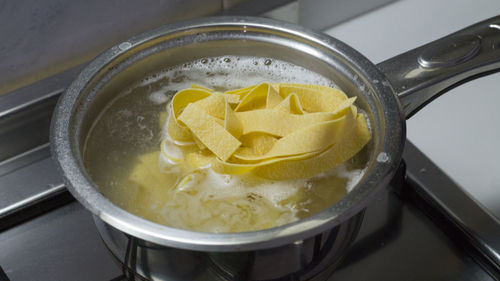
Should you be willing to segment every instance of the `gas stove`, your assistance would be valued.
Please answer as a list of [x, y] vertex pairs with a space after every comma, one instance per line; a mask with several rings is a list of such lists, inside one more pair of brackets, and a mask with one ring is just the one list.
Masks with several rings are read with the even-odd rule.
[[[66, 79], [70, 79], [78, 69], [63, 74], [59, 80], [45, 80], [3, 98], [12, 106], [1, 111], [2, 141], [11, 148], [1, 152], [13, 154], [7, 160], [0, 163], [0, 253], [1, 280], [147, 280], [142, 276], [137, 276], [130, 267], [119, 264], [106, 248], [97, 231], [91, 214], [68, 193], [51, 159], [47, 138], [51, 113], [61, 90], [53, 91], [43, 95], [32, 94], [41, 89], [53, 88]], [[339, 266], [332, 272], [325, 272], [322, 280], [500, 280], [500, 222], [471, 198], [411, 143], [406, 142], [404, 160], [389, 187], [378, 194], [367, 207], [359, 234]], [[27, 138], [41, 143], [28, 150], [21, 149], [34, 144], [21, 142]]]
[[[77, 280], [147, 280], [147, 276], [139, 276], [133, 271], [134, 258], [132, 246], [127, 252], [132, 253], [127, 265], [120, 264], [108, 251], [97, 231], [91, 214], [76, 201], [66, 189], [50, 157], [48, 138], [51, 115], [56, 102], [63, 90], [83, 67], [76, 66], [0, 97], [0, 280]], [[397, 174], [388, 188], [378, 193], [365, 210], [363, 222], [357, 237], [337, 268], [332, 272], [326, 272], [316, 279], [334, 280], [500, 280], [500, 221], [452, 180], [414, 145], [407, 140], [403, 160]], [[358, 48], [371, 59], [382, 59], [384, 54], [362, 49], [364, 42], [357, 42], [353, 34], [350, 44]], [[348, 24], [327, 32], [343, 40], [352, 34]], [[159, 23], [151, 22], [140, 27], [148, 28]], [[263, 9], [257, 9], [253, 15], [263, 13]], [[267, 1], [271, 3], [285, 3], [290, 1]], [[303, 280], [296, 277], [281, 280]], [[234, 1], [222, 1], [227, 5]], [[244, 7], [247, 13], [250, 6]], [[210, 1], [217, 5], [219, 1]]]

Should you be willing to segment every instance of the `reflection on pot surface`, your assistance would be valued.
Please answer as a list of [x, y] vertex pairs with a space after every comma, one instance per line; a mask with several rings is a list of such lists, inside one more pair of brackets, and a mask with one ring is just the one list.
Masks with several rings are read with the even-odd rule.
[[356, 235], [362, 221], [363, 211], [350, 220], [332, 229], [304, 240], [300, 240], [284, 246], [254, 251], [238, 252], [212, 252], [190, 251], [158, 245], [126, 234], [103, 222], [99, 218], [94, 218], [99, 231], [105, 243], [115, 258], [119, 261], [130, 278], [153, 280], [276, 280], [325, 280], [339, 264], [348, 247]]

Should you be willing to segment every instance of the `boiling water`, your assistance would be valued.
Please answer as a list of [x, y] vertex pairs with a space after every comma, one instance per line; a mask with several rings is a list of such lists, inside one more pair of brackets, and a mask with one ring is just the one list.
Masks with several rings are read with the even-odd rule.
[[[102, 193], [114, 203], [130, 212], [155, 222], [175, 227], [200, 231], [217, 232], [231, 232], [257, 230], [287, 223], [320, 211], [342, 198], [356, 183], [362, 175], [366, 160], [366, 154], [364, 150], [341, 166], [309, 179], [290, 181], [271, 181], [249, 176], [230, 177], [216, 174], [208, 169], [201, 172], [202, 180], [195, 181], [194, 187], [179, 190], [175, 187], [185, 174], [179, 173], [162, 174], [156, 166], [167, 104], [177, 91], [187, 88], [193, 83], [221, 91], [246, 87], [264, 82], [277, 83], [299, 83], [335, 86], [330, 80], [303, 68], [281, 61], [251, 57], [219, 57], [203, 59], [181, 65], [150, 75], [124, 91], [110, 104], [96, 120], [86, 141], [84, 160], [89, 174]], [[139, 159], [148, 154], [159, 177], [163, 180], [161, 185], [153, 187], [131, 181], [130, 176]]]

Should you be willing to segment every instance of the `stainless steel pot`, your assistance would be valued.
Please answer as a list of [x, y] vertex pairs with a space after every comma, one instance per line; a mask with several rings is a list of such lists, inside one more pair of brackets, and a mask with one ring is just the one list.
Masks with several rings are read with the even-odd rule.
[[[61, 98], [54, 114], [51, 132], [51, 143], [54, 157], [72, 194], [93, 213], [101, 236], [110, 250], [123, 264], [143, 277], [154, 280], [275, 280], [301, 280], [320, 279], [333, 268], [356, 234], [366, 205], [377, 191], [387, 186], [400, 162], [405, 138], [405, 120], [436, 96], [461, 83], [500, 68], [500, 15], [376, 65], [339, 40], [291, 24], [259, 18], [231, 17], [209, 18], [168, 25], [132, 38], [109, 49], [89, 64], [69, 87]], [[357, 105], [366, 111], [372, 125], [373, 138], [369, 145], [370, 159], [366, 173], [354, 190], [337, 203], [317, 214], [290, 224], [260, 231], [241, 233], [213, 234], [174, 229], [145, 220], [117, 207], [100, 193], [87, 175], [82, 161], [83, 143], [95, 118], [120, 90], [147, 73], [166, 67], [202, 58], [222, 55], [242, 55], [273, 58], [288, 61], [316, 72], [332, 80], [349, 95], [358, 96]]]

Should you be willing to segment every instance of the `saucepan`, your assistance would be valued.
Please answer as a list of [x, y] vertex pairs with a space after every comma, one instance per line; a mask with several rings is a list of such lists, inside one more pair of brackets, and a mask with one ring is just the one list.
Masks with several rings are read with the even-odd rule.
[[[434, 98], [454, 87], [473, 78], [493, 72], [500, 68], [500, 16], [497, 16], [375, 65], [351, 47], [332, 37], [314, 32], [297, 25], [261, 18], [235, 17], [206, 18], [168, 25], [137, 36], [114, 46], [97, 57], [81, 72], [61, 97], [54, 113], [51, 131], [51, 146], [54, 158], [70, 191], [94, 216], [97, 227], [106, 245], [115, 257], [138, 278], [154, 280], [321, 280], [335, 267], [357, 233], [366, 206], [377, 192], [387, 187], [400, 163], [406, 135], [405, 120]], [[369, 159], [365, 173], [356, 186], [341, 200], [319, 213], [283, 226], [258, 231], [238, 233], [206, 233], [176, 229], [151, 222], [125, 211], [103, 196], [88, 175], [83, 164], [84, 141], [96, 117], [124, 87], [159, 69], [203, 58], [225, 55], [242, 55], [286, 61], [320, 74], [329, 79], [350, 96], [357, 96], [356, 104], [365, 111], [370, 123], [373, 137], [368, 145]]]

